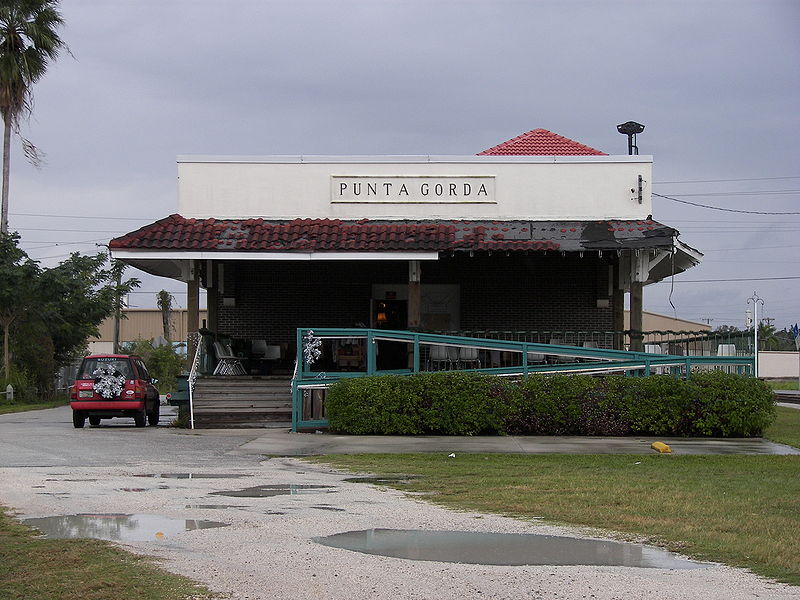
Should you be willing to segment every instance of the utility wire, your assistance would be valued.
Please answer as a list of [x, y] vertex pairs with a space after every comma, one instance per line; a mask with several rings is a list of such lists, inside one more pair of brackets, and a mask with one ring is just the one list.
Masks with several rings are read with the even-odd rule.
[[699, 180], [664, 181], [657, 181], [653, 184], [678, 184], [701, 183], [715, 183], [730, 182], [753, 181], [781, 180], [790, 179], [800, 179], [800, 176], [779, 176], [777, 177], [744, 178], [730, 179], [721, 179]]
[[[800, 279], [800, 276], [788, 276], [784, 277], [773, 277], [751, 278], [714, 279], [690, 280], [676, 280], [675, 283], [691, 283], [724, 282], [758, 281], [777, 280], [796, 280]], [[660, 284], [671, 283], [663, 280], [655, 283]]]
[[83, 215], [60, 215], [36, 213], [10, 213], [11, 216], [21, 216], [42, 217], [65, 218], [93, 219], [114, 220], [145, 221], [150, 220], [154, 221], [159, 219], [157, 218], [133, 217], [98, 216], [96, 215], [89, 216]]
[[729, 196], [752, 195], [783, 195], [796, 194], [800, 193], [800, 190], [755, 190], [753, 191], [736, 191], [718, 192], [696, 193], [689, 193], [671, 194], [674, 196], [684, 197], [701, 196]]
[[61, 232], [70, 232], [93, 233], [122, 233], [122, 230], [97, 230], [75, 229], [70, 229], [32, 228], [16, 228], [17, 231], [38, 231]]
[[779, 245], [777, 246], [759, 246], [731, 248], [706, 248], [704, 252], [729, 251], [748, 251], [767, 249], [773, 249], [796, 248], [800, 246], [796, 245]]
[[754, 211], [725, 208], [697, 203], [692, 202], [675, 198], [660, 194], [654, 193], [651, 195], [677, 202], [703, 208], [727, 212], [750, 214], [771, 215], [800, 215], [800, 212], [780, 212], [758, 211]]

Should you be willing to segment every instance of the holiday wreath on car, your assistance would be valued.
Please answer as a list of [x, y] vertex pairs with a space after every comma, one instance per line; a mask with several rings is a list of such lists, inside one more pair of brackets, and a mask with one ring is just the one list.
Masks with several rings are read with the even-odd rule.
[[113, 366], [108, 365], [104, 365], [96, 369], [92, 374], [95, 379], [93, 388], [96, 393], [107, 399], [113, 398], [119, 396], [124, 386], [125, 378], [120, 371], [116, 370]]

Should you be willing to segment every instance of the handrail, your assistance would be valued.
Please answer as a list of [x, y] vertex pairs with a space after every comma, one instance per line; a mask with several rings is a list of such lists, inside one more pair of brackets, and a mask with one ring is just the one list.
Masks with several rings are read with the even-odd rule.
[[195, 344], [195, 351], [188, 379], [190, 425], [190, 429], [194, 429], [193, 400], [193, 392], [198, 373], [199, 357], [202, 344], [202, 335], [198, 332], [190, 332], [187, 337], [190, 347], [193, 340]]
[[[458, 347], [489, 351], [511, 352], [520, 354], [520, 364], [462, 369], [467, 371], [504, 376], [526, 377], [531, 373], [570, 373], [601, 374], [613, 372], [646, 376], [669, 369], [674, 376], [690, 375], [693, 366], [721, 365], [730, 370], [735, 369], [739, 373], [753, 373], [753, 356], [717, 356], [675, 355], [527, 342], [511, 340], [467, 337], [396, 330], [353, 328], [324, 328], [318, 329], [298, 328], [296, 340], [297, 354], [292, 384], [293, 406], [293, 431], [301, 424], [305, 427], [319, 427], [327, 424], [323, 418], [303, 420], [303, 390], [324, 388], [341, 379], [381, 374], [409, 375], [421, 371], [421, 348], [431, 346]], [[360, 339], [366, 342], [365, 369], [358, 371], [311, 371], [311, 365], [316, 362], [320, 352], [309, 348], [320, 349], [322, 339]], [[377, 345], [378, 341], [397, 342], [413, 345], [413, 354], [409, 351], [410, 367], [382, 371], [377, 368]], [[534, 364], [528, 364], [532, 355], [555, 358], [548, 361], [539, 360]]]

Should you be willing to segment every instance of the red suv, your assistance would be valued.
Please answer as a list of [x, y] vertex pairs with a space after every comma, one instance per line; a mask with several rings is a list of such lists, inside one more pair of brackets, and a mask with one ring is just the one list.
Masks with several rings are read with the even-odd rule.
[[137, 356], [121, 355], [93, 355], [84, 357], [74, 385], [70, 388], [71, 404], [73, 411], [73, 424], [75, 428], [83, 428], [87, 417], [91, 426], [98, 426], [102, 418], [123, 417], [133, 417], [136, 427], [144, 427], [147, 421], [152, 426], [158, 425], [160, 408], [159, 392], [154, 386], [142, 358]]

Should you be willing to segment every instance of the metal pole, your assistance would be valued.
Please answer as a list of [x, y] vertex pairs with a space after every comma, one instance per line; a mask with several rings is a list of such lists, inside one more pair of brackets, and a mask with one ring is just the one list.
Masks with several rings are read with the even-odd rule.
[[759, 325], [758, 314], [758, 303], [760, 302], [763, 308], [764, 300], [758, 296], [754, 290], [753, 296], [747, 299], [747, 304], [753, 303], [754, 307], [754, 323], [753, 321], [754, 329], [754, 376], [758, 378], [759, 368], [758, 343], [758, 329]]
[[791, 328], [791, 332], [794, 338], [795, 345], [798, 352], [798, 390], [800, 390], [800, 330], [797, 323]]
[[121, 311], [122, 300], [121, 291], [121, 282], [122, 270], [121, 265], [116, 265], [120, 268], [116, 268], [116, 294], [115, 299], [116, 303], [114, 315], [113, 344], [113, 354], [120, 354], [120, 333]]

